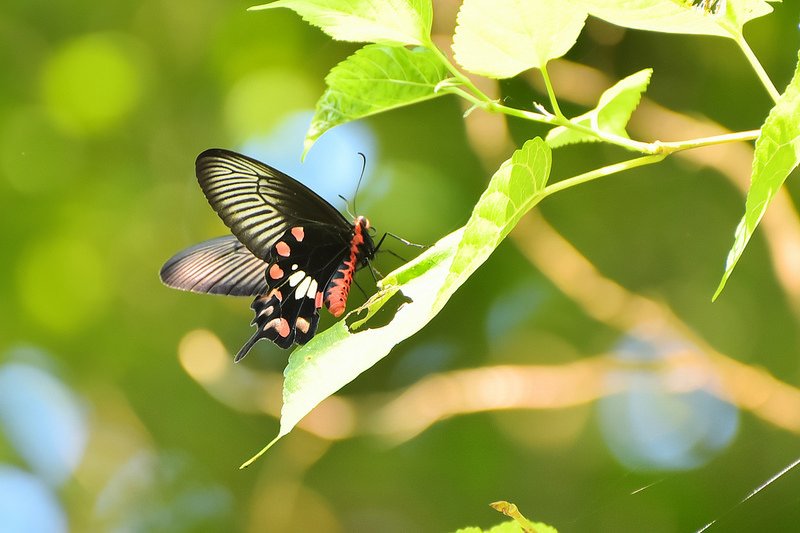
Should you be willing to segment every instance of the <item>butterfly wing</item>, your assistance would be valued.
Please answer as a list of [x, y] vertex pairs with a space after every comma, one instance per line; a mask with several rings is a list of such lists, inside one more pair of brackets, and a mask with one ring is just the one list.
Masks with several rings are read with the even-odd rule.
[[240, 296], [253, 296], [265, 293], [268, 289], [265, 273], [268, 264], [254, 255], [241, 243], [233, 235], [229, 235], [205, 241], [180, 252], [168, 260], [161, 269], [160, 276], [163, 283], [170, 287], [194, 292]]
[[212, 207], [234, 235], [204, 242], [177, 254], [163, 266], [161, 276], [165, 284], [180, 289], [221, 294], [257, 295], [252, 305], [255, 312], [254, 324], [258, 329], [237, 354], [236, 360], [240, 360], [259, 339], [268, 338], [284, 349], [295, 343], [303, 344], [314, 336], [319, 318], [319, 310], [325, 300], [326, 287], [355, 247], [373, 253], [371, 240], [366, 236], [368, 247], [362, 239], [357, 246], [353, 240], [356, 229], [330, 204], [305, 186], [278, 170], [241, 154], [221, 149], [210, 149], [199, 155], [195, 164], [198, 182]]
[[256, 298], [252, 305], [255, 315], [252, 324], [256, 326], [256, 331], [235, 357], [239, 361], [259, 339], [265, 338], [275, 342], [280, 348], [289, 348], [293, 343], [304, 344], [314, 336], [319, 320], [319, 310], [323, 304], [325, 289], [348, 253], [348, 248], [337, 240], [337, 235], [325, 226], [311, 226], [306, 228], [295, 225], [274, 244], [271, 252], [272, 260], [266, 270], [266, 279], [271, 291]]
[[341, 240], [347, 240], [352, 226], [334, 207], [304, 185], [278, 170], [246, 156], [222, 149], [210, 149], [200, 154], [196, 161], [196, 172], [199, 183], [210, 204], [235, 236], [257, 257], [268, 259], [273, 246], [291, 227], [318, 226], [330, 226]]

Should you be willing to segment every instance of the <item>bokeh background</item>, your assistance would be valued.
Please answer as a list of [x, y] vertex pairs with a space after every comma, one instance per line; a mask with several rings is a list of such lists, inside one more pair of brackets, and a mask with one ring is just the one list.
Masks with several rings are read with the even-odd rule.
[[[800, 234], [795, 177], [778, 197], [719, 301], [710, 303], [742, 208], [752, 149], [746, 144], [702, 150], [557, 194], [530, 215], [429, 326], [322, 406], [255, 465], [241, 472], [236, 467], [276, 434], [285, 353], [263, 342], [235, 367], [230, 357], [250, 334], [249, 300], [180, 293], [159, 284], [158, 269], [173, 252], [226, 231], [197, 188], [192, 165], [197, 153], [215, 145], [245, 152], [290, 172], [343, 208], [339, 193], [353, 201], [363, 151], [369, 161], [355, 207], [378, 227], [427, 244], [463, 224], [493, 170], [523, 140], [546, 130], [476, 112], [463, 119], [464, 106], [453, 95], [338, 128], [324, 136], [301, 165], [302, 138], [327, 71], [357, 46], [333, 41], [289, 11], [247, 13], [245, 1], [48, 2], [6, 0], [0, 16], [0, 181], [0, 531], [116, 531], [120, 532], [451, 531], [466, 525], [490, 526], [504, 519], [486, 505], [501, 498], [515, 502], [527, 516], [567, 531], [691, 531], [717, 520], [711, 531], [792, 530], [800, 519], [800, 470], [795, 468], [745, 502], [745, 497], [800, 456]], [[581, 113], [613, 82], [642, 68], [655, 68], [652, 84], [629, 130], [639, 140], [674, 140], [759, 127], [772, 103], [734, 44], [723, 39], [629, 32], [591, 19], [574, 49], [551, 70], [565, 112]], [[747, 27], [748, 40], [781, 90], [792, 76], [800, 43], [800, 4], [787, 1]], [[568, 177], [628, 157], [618, 149], [595, 145], [558, 149], [552, 179]], [[538, 73], [525, 73], [517, 79], [482, 87], [518, 108], [545, 99]], [[458, 2], [435, 1], [437, 41], [447, 50]], [[376, 266], [385, 272], [399, 265], [398, 259], [384, 253]], [[409, 258], [415, 251], [394, 243], [396, 253]], [[364, 273], [359, 282], [369, 293], [374, 282]]]

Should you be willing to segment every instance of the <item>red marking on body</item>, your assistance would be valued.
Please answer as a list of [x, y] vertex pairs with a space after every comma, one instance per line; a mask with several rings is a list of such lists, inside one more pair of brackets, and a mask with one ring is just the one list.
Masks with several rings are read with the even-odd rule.
[[275, 280], [281, 279], [284, 275], [284, 272], [277, 263], [276, 263], [271, 266], [269, 270], [269, 277]]
[[324, 302], [330, 312], [334, 317], [338, 317], [344, 312], [353, 278], [357, 265], [360, 246], [364, 243], [363, 231], [369, 229], [369, 222], [363, 215], [356, 218], [354, 225], [354, 233], [350, 245], [348, 258], [343, 261], [330, 281], [326, 289], [325, 298]]
[[323, 303], [323, 293], [319, 290], [316, 295], [315, 302], [315, 308], [318, 309], [322, 307]]
[[276, 243], [275, 247], [277, 252], [280, 256], [287, 257], [289, 256], [291, 251], [289, 245], [282, 241], [280, 241]]
[[303, 227], [299, 226], [295, 227], [294, 227], [290, 230], [292, 234], [298, 242], [302, 242], [304, 238], [304, 231]]

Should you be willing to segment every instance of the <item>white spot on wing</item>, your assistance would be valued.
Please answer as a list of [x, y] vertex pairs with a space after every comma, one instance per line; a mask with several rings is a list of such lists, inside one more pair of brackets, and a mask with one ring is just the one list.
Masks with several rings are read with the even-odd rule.
[[[313, 281], [311, 277], [306, 276], [297, 288], [295, 294], [295, 298], [299, 300], [305, 297], [309, 286], [312, 280]], [[291, 277], [290, 280], [291, 283]]]
[[[306, 296], [309, 298], [314, 299], [316, 298], [316, 293], [318, 288], [318, 284], [317, 281], [312, 279], [309, 285]], [[312, 278], [307, 278], [310, 279]]]
[[288, 279], [288, 282], [291, 287], [295, 287], [306, 277], [305, 273], [301, 270], [294, 272]]

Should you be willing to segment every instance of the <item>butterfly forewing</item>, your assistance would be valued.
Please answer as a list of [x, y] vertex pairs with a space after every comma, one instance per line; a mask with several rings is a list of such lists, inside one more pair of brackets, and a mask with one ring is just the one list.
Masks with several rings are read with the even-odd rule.
[[335, 208], [311, 190], [287, 175], [258, 161], [240, 154], [220, 149], [212, 149], [204, 152], [197, 157], [196, 168], [197, 178], [209, 202], [235, 236], [257, 256], [266, 259], [273, 244], [292, 227], [312, 223], [318, 225], [329, 225], [345, 235], [349, 232], [351, 225]]

